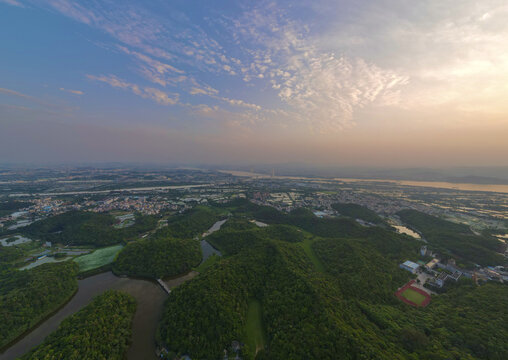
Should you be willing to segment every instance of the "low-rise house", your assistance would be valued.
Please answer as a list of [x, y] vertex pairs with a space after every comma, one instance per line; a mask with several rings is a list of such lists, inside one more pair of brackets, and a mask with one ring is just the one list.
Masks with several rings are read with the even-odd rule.
[[443, 272], [440, 274], [436, 280], [436, 284], [440, 287], [443, 287], [447, 281], [451, 280], [456, 281], [462, 276], [462, 272], [456, 271], [454, 273], [450, 274]]
[[418, 269], [421, 266], [411, 261], [408, 260], [403, 263], [399, 265], [400, 268], [408, 271], [414, 274], [415, 274]]
[[429, 270], [432, 270], [439, 262], [440, 261], [436, 258], [433, 259], [424, 266]]

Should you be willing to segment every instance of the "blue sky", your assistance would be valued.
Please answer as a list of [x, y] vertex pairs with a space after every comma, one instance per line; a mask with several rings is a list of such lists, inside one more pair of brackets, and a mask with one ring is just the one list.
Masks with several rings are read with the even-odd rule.
[[346, 165], [507, 165], [508, 103], [508, 26], [506, 1], [429, 1], [410, 2], [401, 0], [357, 1], [148, 1], [0, 0], [0, 161], [137, 161], [202, 163], [267, 162], [301, 162]]

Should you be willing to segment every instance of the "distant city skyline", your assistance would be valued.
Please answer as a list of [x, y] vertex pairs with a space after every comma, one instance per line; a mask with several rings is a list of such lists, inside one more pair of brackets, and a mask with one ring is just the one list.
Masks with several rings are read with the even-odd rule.
[[408, 2], [401, 0], [333, 1], [329, 0], [305, 1], [143, 1], [0, 0], [0, 163], [123, 162], [182, 163], [192, 164], [293, 163], [320, 165], [400, 167], [508, 166], [508, 22], [508, 3], [499, 0], [431, 1]]

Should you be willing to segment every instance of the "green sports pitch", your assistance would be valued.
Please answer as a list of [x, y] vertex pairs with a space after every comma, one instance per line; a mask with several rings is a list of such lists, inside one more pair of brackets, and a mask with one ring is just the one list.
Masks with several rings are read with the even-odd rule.
[[418, 292], [409, 288], [400, 294], [403, 296], [403, 297], [412, 302], [420, 306], [426, 299], [426, 297]]

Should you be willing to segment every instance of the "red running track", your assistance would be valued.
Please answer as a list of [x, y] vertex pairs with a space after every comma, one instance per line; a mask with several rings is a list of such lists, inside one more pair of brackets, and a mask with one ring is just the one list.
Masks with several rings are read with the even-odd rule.
[[[407, 304], [416, 307], [420, 306], [423, 307], [427, 306], [430, 302], [431, 300], [431, 296], [426, 292], [416, 287], [412, 286], [414, 284], [415, 280], [411, 280], [396, 292], [395, 291], [395, 296]], [[417, 292], [424, 296], [425, 296], [425, 300], [419, 305], [405, 298], [402, 294], [405, 290], [410, 289]]]

